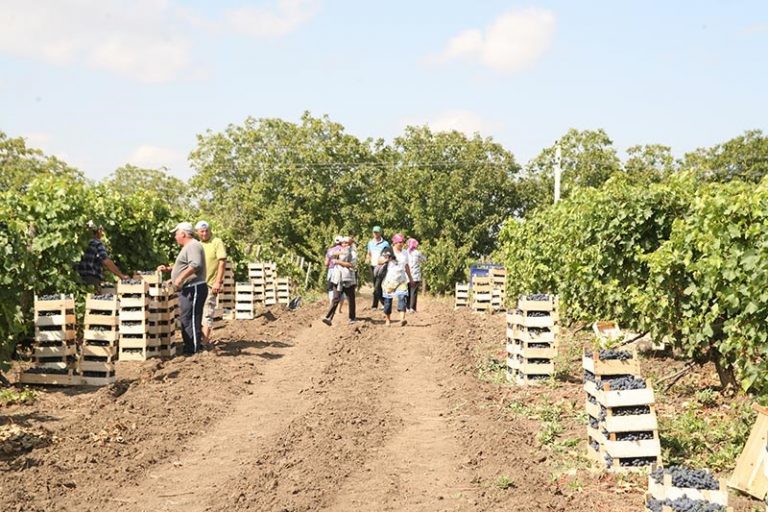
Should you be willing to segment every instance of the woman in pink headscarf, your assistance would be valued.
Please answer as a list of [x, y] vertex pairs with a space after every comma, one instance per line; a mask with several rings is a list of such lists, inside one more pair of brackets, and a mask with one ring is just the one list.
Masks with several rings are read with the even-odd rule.
[[412, 280], [409, 284], [409, 295], [408, 312], [415, 313], [417, 309], [417, 298], [421, 283], [422, 278], [421, 265], [426, 259], [422, 253], [418, 249], [419, 241], [410, 237], [407, 241], [407, 258]]
[[404, 235], [397, 233], [392, 238], [392, 247], [383, 249], [378, 264], [387, 264], [387, 271], [382, 286], [382, 293], [384, 301], [384, 310], [387, 326], [391, 325], [391, 316], [393, 300], [397, 298], [397, 309], [400, 314], [400, 326], [406, 325], [405, 314], [407, 306], [408, 286], [412, 279], [408, 261], [407, 252], [404, 247]]

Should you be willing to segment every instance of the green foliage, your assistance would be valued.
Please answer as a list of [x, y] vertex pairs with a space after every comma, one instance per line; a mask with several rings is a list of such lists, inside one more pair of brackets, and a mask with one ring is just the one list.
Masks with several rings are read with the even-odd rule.
[[768, 174], [768, 138], [759, 130], [750, 130], [739, 136], [710, 148], [702, 148], [684, 156], [683, 168], [697, 172], [701, 178], [707, 181], [727, 182], [733, 180], [739, 180], [756, 183]]
[[37, 393], [33, 390], [26, 388], [19, 390], [12, 388], [2, 388], [0, 391], [0, 405], [2, 405], [31, 404], [37, 400]]
[[0, 130], [0, 190], [6, 191], [11, 190], [24, 190], [28, 183], [38, 176], [59, 176], [74, 180], [83, 181], [82, 173], [70, 167], [60, 160], [43, 154], [40, 150], [27, 147], [26, 142], [22, 137], [10, 138]]
[[141, 192], [149, 192], [160, 197], [177, 209], [191, 209], [190, 192], [189, 187], [181, 180], [168, 174], [166, 169], [145, 169], [128, 164], [117, 169], [107, 178], [102, 182], [105, 190], [116, 192], [124, 196], [129, 196]]
[[523, 221], [511, 219], [505, 224], [500, 237], [500, 251], [508, 269], [508, 296], [515, 297], [523, 293], [557, 293], [572, 319], [611, 318], [628, 327], [638, 325], [637, 313], [632, 307], [632, 296], [645, 285], [649, 277], [648, 265], [642, 256], [656, 250], [667, 237], [674, 219], [687, 209], [688, 181], [684, 176], [649, 186], [636, 186], [627, 177], [617, 176], [600, 189], [580, 189], [568, 200], [536, 213]]
[[676, 221], [668, 239], [657, 252], [647, 258], [653, 277], [640, 305], [647, 328], [662, 334], [673, 336], [682, 352], [695, 360], [714, 360], [725, 384], [735, 384], [734, 376], [742, 389], [768, 390], [768, 363], [764, 356], [768, 341], [768, 335], [762, 327], [768, 314], [768, 272], [763, 263], [768, 255], [768, 178], [757, 185], [739, 182], [707, 185], [700, 190], [689, 213]]
[[561, 152], [561, 198], [569, 197], [575, 189], [587, 187], [598, 187], [621, 169], [621, 163], [611, 140], [603, 130], [586, 130], [582, 131], [571, 129], [559, 139], [558, 143], [542, 150], [526, 167], [525, 177], [519, 183], [521, 199], [521, 208], [519, 213], [523, 216], [536, 209], [552, 204], [554, 199], [554, 170], [556, 163], [556, 149], [559, 145]]
[[[500, 224], [516, 208], [513, 178], [518, 169], [511, 154], [489, 139], [469, 138], [457, 132], [433, 133], [427, 128], [410, 127], [389, 146], [380, 141], [360, 140], [346, 133], [340, 124], [305, 113], [298, 125], [277, 119], [246, 119], [242, 126], [231, 125], [222, 133], [209, 132], [199, 138], [198, 148], [191, 154], [191, 162], [198, 172], [191, 183], [200, 193], [201, 214], [225, 226], [233, 238], [268, 247], [276, 254], [294, 253], [314, 263], [316, 269], [322, 269], [324, 253], [336, 233], [356, 235], [362, 259], [371, 226], [383, 224], [387, 237], [398, 231], [421, 240], [429, 262], [423, 272], [433, 291], [448, 291], [465, 270], [469, 260], [491, 252]], [[314, 273], [318, 284], [324, 280], [324, 271]]]
[[755, 419], [755, 413], [752, 411], [748, 400], [734, 401], [726, 410], [728, 414], [704, 414], [696, 402], [686, 402], [682, 411], [675, 411], [674, 415], [659, 417], [659, 428], [663, 459], [667, 465], [679, 464], [719, 471], [728, 471], [733, 469], [735, 463], [744, 447]]

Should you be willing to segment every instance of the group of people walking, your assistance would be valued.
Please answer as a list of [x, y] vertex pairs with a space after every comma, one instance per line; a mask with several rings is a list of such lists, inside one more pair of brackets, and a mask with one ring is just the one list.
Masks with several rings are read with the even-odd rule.
[[[399, 314], [398, 322], [402, 326], [407, 325], [406, 312], [415, 313], [417, 309], [419, 291], [422, 277], [421, 266], [426, 257], [418, 250], [419, 242], [411, 237], [407, 241], [400, 232], [392, 236], [391, 243], [384, 238], [380, 225], [372, 228], [372, 237], [366, 245], [365, 263], [369, 266], [373, 290], [371, 310], [377, 310], [381, 304], [385, 317], [385, 323], [388, 327], [392, 322], [392, 312], [394, 306]], [[349, 323], [357, 322], [355, 295], [358, 279], [357, 272], [358, 256], [354, 239], [349, 236], [339, 236], [334, 241], [335, 245], [329, 248], [326, 253], [327, 281], [330, 307], [322, 321], [330, 326], [337, 311], [344, 299], [348, 303]]]

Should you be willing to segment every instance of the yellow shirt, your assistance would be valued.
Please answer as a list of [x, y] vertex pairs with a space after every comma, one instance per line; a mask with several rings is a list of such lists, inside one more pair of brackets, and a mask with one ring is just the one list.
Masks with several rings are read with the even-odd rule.
[[205, 255], [207, 274], [206, 282], [210, 288], [214, 285], [218, 270], [218, 264], [219, 260], [227, 258], [226, 250], [223, 241], [219, 238], [213, 237], [206, 242], [201, 241], [204, 249]]

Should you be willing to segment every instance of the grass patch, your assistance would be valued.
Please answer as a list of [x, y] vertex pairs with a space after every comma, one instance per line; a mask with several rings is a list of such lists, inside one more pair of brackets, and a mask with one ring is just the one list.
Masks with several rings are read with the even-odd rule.
[[4, 388], [0, 390], [0, 404], [5, 406], [19, 404], [31, 404], [35, 402], [37, 398], [37, 392], [27, 388], [21, 390], [17, 390], [14, 388]]
[[514, 482], [508, 477], [503, 475], [498, 477], [494, 483], [494, 486], [502, 490], [506, 490], [514, 487]]
[[500, 361], [493, 357], [489, 356], [477, 363], [477, 374], [479, 380], [496, 384], [504, 384], [507, 382], [506, 377], [506, 361]]

